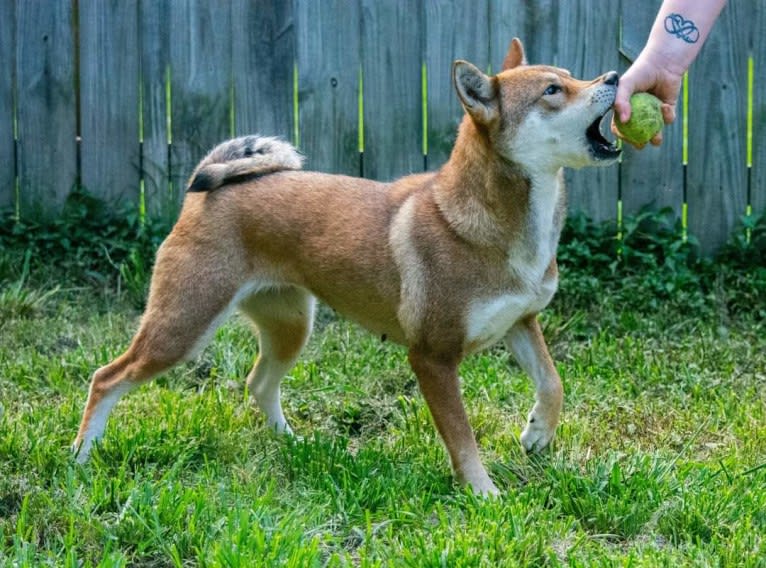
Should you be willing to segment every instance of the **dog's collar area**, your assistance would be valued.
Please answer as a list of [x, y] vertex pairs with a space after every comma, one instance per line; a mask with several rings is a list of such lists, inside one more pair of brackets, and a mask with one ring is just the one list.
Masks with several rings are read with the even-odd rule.
[[600, 126], [605, 114], [596, 118], [589, 126], [586, 131], [586, 135], [592, 154], [598, 159], [612, 159], [616, 158], [620, 155], [621, 151], [614, 143], [607, 140], [601, 133]]

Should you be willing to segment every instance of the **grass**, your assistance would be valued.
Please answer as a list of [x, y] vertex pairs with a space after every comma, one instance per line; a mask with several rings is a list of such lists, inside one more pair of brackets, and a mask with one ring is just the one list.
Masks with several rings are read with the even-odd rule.
[[[132, 266], [133, 284], [117, 289], [102, 283], [69, 287], [52, 271], [28, 275], [29, 262], [16, 280], [12, 266], [26, 257], [2, 253], [0, 267], [6, 281], [0, 299], [0, 566], [46, 566], [766, 566], [766, 305], [759, 287], [748, 310], [727, 311], [730, 289], [688, 299], [675, 288], [671, 300], [658, 299], [661, 271], [621, 278], [607, 286], [582, 271], [564, 268], [561, 294], [541, 318], [566, 389], [563, 421], [551, 451], [539, 456], [524, 456], [518, 438], [535, 393], [530, 381], [499, 347], [467, 359], [461, 368], [466, 404], [489, 470], [504, 495], [484, 501], [457, 487], [402, 348], [379, 340], [322, 308], [311, 342], [283, 386], [285, 411], [298, 437], [286, 440], [270, 433], [260, 412], [245, 399], [244, 382], [257, 348], [248, 324], [234, 316], [196, 361], [177, 368], [126, 397], [115, 408], [104, 440], [87, 466], [75, 465], [69, 453], [93, 370], [121, 352], [139, 321], [134, 299], [141, 280], [140, 260], [119, 267], [117, 282], [130, 282], [124, 266]], [[739, 271], [735, 283], [752, 274]]]

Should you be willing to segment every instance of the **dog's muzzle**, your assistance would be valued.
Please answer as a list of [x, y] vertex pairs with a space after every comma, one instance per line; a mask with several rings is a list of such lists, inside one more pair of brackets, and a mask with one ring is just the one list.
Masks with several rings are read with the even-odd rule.
[[585, 133], [590, 153], [597, 160], [613, 160], [619, 157], [621, 151], [616, 145], [605, 138], [601, 132], [601, 123], [606, 115], [612, 107], [616, 96], [617, 86], [619, 79], [616, 72], [609, 72], [604, 77], [604, 82], [594, 91], [591, 101], [599, 113], [594, 120], [588, 127]]

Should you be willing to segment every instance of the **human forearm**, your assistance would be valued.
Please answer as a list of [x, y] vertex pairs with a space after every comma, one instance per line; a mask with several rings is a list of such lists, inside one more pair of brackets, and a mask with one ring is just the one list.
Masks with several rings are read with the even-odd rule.
[[[631, 115], [630, 96], [635, 92], [648, 92], [658, 97], [662, 101], [661, 109], [665, 124], [675, 121], [675, 110], [683, 76], [697, 55], [708, 36], [725, 3], [725, 0], [665, 0], [659, 10], [646, 45], [635, 61], [620, 79], [614, 106], [617, 114], [622, 122], [626, 122]], [[662, 140], [661, 131], [652, 140], [652, 144], [660, 144]], [[613, 130], [618, 136], [619, 133], [613, 126]]]
[[645, 57], [651, 57], [658, 64], [664, 65], [669, 72], [680, 75], [686, 71], [696, 57], [709, 34], [717, 17], [727, 0], [664, 0], [653, 25], [649, 38], [642, 54]]

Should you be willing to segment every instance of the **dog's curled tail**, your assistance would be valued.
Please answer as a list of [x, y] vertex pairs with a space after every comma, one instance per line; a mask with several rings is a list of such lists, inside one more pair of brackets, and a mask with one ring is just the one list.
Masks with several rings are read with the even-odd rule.
[[191, 177], [186, 192], [207, 192], [212, 191], [226, 184], [281, 171], [302, 169], [303, 156], [290, 144], [278, 138], [251, 135], [228, 140], [218, 145], [198, 164]]

